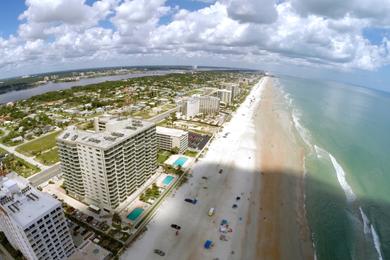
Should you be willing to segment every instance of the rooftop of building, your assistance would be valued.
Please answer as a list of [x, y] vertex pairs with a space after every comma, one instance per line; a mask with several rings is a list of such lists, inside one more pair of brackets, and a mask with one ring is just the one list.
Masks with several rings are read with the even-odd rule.
[[192, 96], [192, 97], [200, 99], [202, 99], [215, 100], [215, 101], [219, 100], [219, 98], [214, 96], [204, 95], [195, 94], [193, 95]]
[[141, 132], [155, 125], [153, 123], [148, 121], [144, 121], [136, 119], [126, 118], [111, 118], [105, 117], [103, 118], [98, 118], [99, 122], [105, 122], [105, 130], [96, 132], [77, 129], [75, 126], [68, 127], [65, 131], [58, 136], [58, 140], [77, 144], [76, 143], [101, 149], [105, 150], [110, 148]]
[[156, 129], [157, 134], [170, 135], [168, 136], [180, 137], [186, 134], [187, 134], [187, 132], [179, 129], [168, 128], [164, 127], [157, 126]]
[[55, 208], [59, 206], [60, 202], [48, 194], [38, 191], [28, 183], [28, 181], [14, 173], [10, 173], [4, 177], [0, 177], [0, 208], [18, 224], [23, 228], [26, 228]]
[[231, 90], [223, 89], [219, 89], [218, 92], [222, 92], [231, 93], [232, 91]]
[[107, 250], [103, 248], [89, 240], [85, 243], [86, 244], [81, 245], [79, 249], [70, 257], [69, 256], [69, 260], [102, 260], [109, 259], [110, 255], [111, 255], [110, 251]]

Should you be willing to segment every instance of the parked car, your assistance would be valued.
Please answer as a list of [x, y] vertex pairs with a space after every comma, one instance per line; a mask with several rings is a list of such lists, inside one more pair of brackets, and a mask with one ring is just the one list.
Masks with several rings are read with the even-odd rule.
[[161, 251], [163, 250], [158, 249], [154, 249], [154, 253], [160, 255], [161, 256], [165, 256], [165, 252]]
[[194, 199], [186, 198], [183, 200], [192, 204], [196, 204], [197, 203], [197, 199]]
[[180, 230], [181, 228], [182, 227], [176, 224], [171, 224], [171, 227], [175, 229]]

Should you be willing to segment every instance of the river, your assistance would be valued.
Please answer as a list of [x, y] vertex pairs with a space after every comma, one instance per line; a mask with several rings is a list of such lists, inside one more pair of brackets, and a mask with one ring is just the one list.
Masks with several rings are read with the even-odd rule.
[[159, 75], [163, 75], [174, 72], [172, 71], [167, 71], [163, 70], [161, 71], [156, 71], [140, 73], [136, 73], [119, 75], [107, 76], [92, 78], [88, 78], [82, 79], [78, 81], [66, 82], [56, 83], [52, 82], [34, 87], [24, 89], [15, 91], [11, 91], [0, 95], [0, 104], [22, 100], [27, 99], [33, 96], [43, 94], [47, 92], [67, 89], [71, 88], [75, 86], [82, 86], [99, 83], [107, 81], [114, 81], [146, 76]]

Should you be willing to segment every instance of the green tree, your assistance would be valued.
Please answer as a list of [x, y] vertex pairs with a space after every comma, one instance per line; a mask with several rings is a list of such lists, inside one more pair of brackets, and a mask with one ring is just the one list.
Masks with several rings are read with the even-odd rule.
[[119, 214], [115, 212], [112, 217], [112, 222], [118, 224], [118, 225], [121, 224], [122, 220], [121, 222], [121, 218]]

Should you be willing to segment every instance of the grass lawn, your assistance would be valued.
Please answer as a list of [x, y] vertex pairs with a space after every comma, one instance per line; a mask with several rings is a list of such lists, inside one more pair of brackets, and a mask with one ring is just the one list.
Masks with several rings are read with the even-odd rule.
[[169, 157], [172, 153], [168, 151], [162, 150], [161, 149], [158, 153], [157, 163], [158, 162], [160, 164], [164, 163]]
[[60, 131], [57, 131], [44, 136], [24, 144], [16, 148], [17, 151], [25, 155], [29, 156], [33, 156], [38, 154], [39, 153], [52, 148], [56, 145], [56, 137], [59, 135]]
[[59, 161], [58, 152], [58, 147], [54, 148], [37, 156], [36, 157], [37, 160], [42, 163], [46, 165], [51, 165], [56, 163]]
[[144, 118], [142, 119], [147, 119], [151, 117], [149, 113], [150, 113], [150, 110], [143, 110], [135, 112], [131, 115], [134, 116], [138, 116]]
[[188, 150], [183, 154], [190, 157], [196, 157], [196, 156], [198, 153], [199, 152], [193, 151]]
[[22, 176], [26, 178], [40, 171], [40, 169], [36, 166], [32, 165], [24, 160], [12, 154], [7, 153], [4, 149], [0, 149], [0, 153], [3, 154], [8, 154], [3, 161], [3, 163], [5, 166], [7, 170], [13, 171]]

